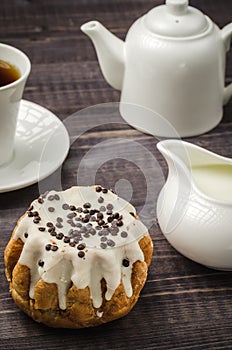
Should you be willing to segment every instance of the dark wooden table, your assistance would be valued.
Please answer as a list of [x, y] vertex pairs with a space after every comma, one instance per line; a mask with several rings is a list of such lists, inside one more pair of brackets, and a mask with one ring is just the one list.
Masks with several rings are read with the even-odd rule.
[[[36, 323], [21, 312], [11, 299], [4, 273], [3, 252], [18, 217], [25, 211], [29, 204], [40, 192], [41, 187], [56, 188], [56, 180], [61, 178], [62, 189], [76, 184], [78, 176], [82, 184], [89, 181], [89, 175], [93, 169], [96, 182], [108, 187], [117, 188], [120, 194], [124, 193], [139, 210], [143, 207], [147, 193], [145, 171], [128, 158], [131, 153], [127, 153], [127, 159], [118, 159], [118, 154], [125, 149], [129, 140], [153, 156], [165, 176], [167, 172], [166, 163], [156, 149], [157, 140], [150, 136], [141, 133], [122, 123], [108, 124], [106, 118], [99, 113], [101, 125], [96, 120], [96, 126], [92, 127], [89, 123], [90, 119], [77, 114], [80, 130], [86, 126], [87, 130], [82, 136], [76, 134], [77, 127], [70, 115], [87, 107], [102, 103], [119, 101], [119, 92], [108, 86], [101, 74], [92, 45], [89, 40], [79, 29], [80, 25], [88, 20], [97, 19], [101, 21], [116, 34], [123, 39], [128, 29], [134, 20], [154, 6], [163, 2], [156, 0], [113, 0], [49, 0], [2, 0], [0, 7], [0, 41], [20, 48], [30, 57], [32, 64], [32, 71], [25, 90], [24, 98], [39, 104], [51, 110], [66, 123], [72, 136], [72, 145], [68, 156], [61, 169], [40, 184], [35, 184], [29, 187], [0, 195], [1, 224], [0, 247], [0, 349], [170, 349], [232, 349], [232, 275], [228, 272], [221, 272], [208, 269], [181, 256], [167, 242], [156, 224], [155, 215], [156, 194], [153, 203], [148, 203], [148, 213], [154, 221], [150, 231], [155, 245], [155, 249], [147, 283], [135, 308], [124, 318], [94, 329], [74, 330], [61, 330], [51, 329]], [[225, 156], [232, 157], [232, 99], [225, 108], [222, 122], [212, 132], [187, 140]], [[221, 27], [230, 22], [232, 18], [232, 0], [192, 0], [191, 4], [206, 13]], [[97, 164], [89, 151], [102, 142], [108, 140], [117, 145], [111, 159], [105, 161], [103, 143], [102, 148], [103, 156]], [[232, 81], [232, 51], [228, 56], [226, 84]], [[158, 194], [161, 183], [154, 177], [155, 188]], [[152, 163], [146, 162], [146, 169], [152, 173]], [[138, 152], [138, 161], [143, 162], [142, 152]], [[81, 163], [81, 159], [87, 159], [88, 163]], [[78, 166], [82, 164], [81, 170], [78, 174]]]

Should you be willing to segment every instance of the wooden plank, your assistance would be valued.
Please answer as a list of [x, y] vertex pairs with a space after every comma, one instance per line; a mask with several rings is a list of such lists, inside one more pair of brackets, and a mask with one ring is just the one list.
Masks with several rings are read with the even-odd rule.
[[[87, 169], [93, 168], [93, 164], [101, 164], [96, 173], [96, 181], [107, 187], [112, 187], [121, 179], [129, 181], [133, 190], [132, 202], [139, 211], [143, 207], [147, 193], [146, 184], [143, 172], [133, 162], [118, 160], [114, 155], [125, 148], [125, 158], [129, 158], [139, 150], [134, 148], [134, 153], [126, 148], [128, 140], [138, 147], [143, 147], [153, 155], [163, 175], [155, 176], [157, 194], [167, 174], [166, 163], [156, 148], [157, 139], [134, 130], [122, 122], [115, 124], [110, 123], [106, 116], [96, 113], [96, 124], [101, 124], [94, 128], [88, 125], [88, 120], [79, 114], [68, 123], [70, 115], [88, 107], [99, 104], [119, 101], [120, 93], [114, 90], [105, 82], [98, 65], [95, 52], [89, 39], [79, 30], [81, 24], [95, 18], [101, 21], [120, 37], [124, 38], [128, 29], [134, 20], [154, 6], [164, 2], [157, 0], [113, 0], [52, 0], [48, 1], [18, 0], [3, 0], [1, 4], [0, 19], [0, 40], [18, 47], [28, 54], [32, 63], [32, 71], [26, 87], [24, 97], [50, 109], [60, 117], [72, 131], [72, 144], [69, 155], [62, 168], [62, 187], [66, 188], [76, 184], [78, 166], [94, 147], [102, 142], [111, 140], [118, 144], [111, 161], [104, 163], [104, 155], [107, 150], [102, 145], [102, 154], [96, 159], [92, 156], [88, 158], [92, 163], [80, 171], [84, 183]], [[51, 329], [36, 323], [21, 312], [11, 299], [4, 273], [3, 253], [18, 217], [23, 214], [31, 201], [38, 196], [41, 186], [51, 188], [59, 177], [59, 170], [42, 182], [40, 188], [36, 184], [20, 190], [0, 195], [0, 224], [1, 229], [0, 254], [0, 349], [85, 349], [230, 349], [232, 345], [232, 284], [231, 273], [211, 270], [197, 264], [185, 258], [175, 251], [164, 238], [157, 224], [154, 210], [157, 198], [147, 206], [154, 218], [154, 223], [150, 230], [155, 246], [152, 263], [147, 282], [141, 294], [141, 298], [133, 310], [124, 318], [94, 329], [72, 330], [61, 330]], [[232, 157], [232, 100], [225, 108], [222, 122], [215, 129], [204, 135], [187, 140], [228, 157]], [[206, 13], [221, 27], [231, 21], [232, 3], [227, 0], [216, 1], [192, 0], [191, 4]], [[232, 52], [227, 55], [228, 62], [226, 83], [232, 82]], [[152, 164], [146, 164], [141, 152], [138, 156], [138, 160], [152, 175], [154, 170]], [[76, 135], [87, 126], [87, 131], [81, 137]]]

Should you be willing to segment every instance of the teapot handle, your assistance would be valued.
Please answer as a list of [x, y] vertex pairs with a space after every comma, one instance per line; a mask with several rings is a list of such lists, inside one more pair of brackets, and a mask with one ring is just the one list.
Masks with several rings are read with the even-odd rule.
[[[232, 35], [232, 23], [231, 23], [227, 25], [221, 30], [222, 37], [225, 47], [226, 52], [230, 50], [230, 46]], [[228, 102], [232, 95], [232, 83], [229, 84], [229, 85], [224, 88], [224, 92], [223, 103], [224, 105]]]

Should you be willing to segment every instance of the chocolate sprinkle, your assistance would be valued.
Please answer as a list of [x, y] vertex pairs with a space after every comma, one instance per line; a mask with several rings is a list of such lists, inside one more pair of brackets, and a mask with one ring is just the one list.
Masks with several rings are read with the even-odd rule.
[[48, 198], [49, 201], [53, 201], [55, 198], [55, 196], [53, 195], [49, 195]]
[[52, 245], [51, 248], [51, 250], [55, 252], [56, 251], [58, 250], [58, 246], [54, 245]]
[[69, 243], [70, 241], [70, 237], [65, 236], [63, 240], [64, 242], [65, 243]]
[[89, 218], [87, 217], [85, 217], [81, 220], [85, 223], [88, 223], [89, 222]]
[[30, 210], [28, 213], [28, 217], [33, 217], [34, 216], [32, 212]]
[[38, 203], [43, 204], [44, 202], [43, 198], [41, 197], [38, 198]]
[[113, 205], [110, 203], [109, 204], [108, 203], [106, 207], [108, 210], [112, 210], [113, 209]]
[[129, 235], [128, 234], [126, 231], [122, 231], [121, 233], [121, 237], [124, 238], [125, 238]]
[[109, 230], [106, 228], [105, 228], [100, 232], [104, 235], [109, 235]]
[[45, 247], [45, 248], [47, 251], [51, 250], [52, 245], [51, 244], [47, 244]]
[[50, 235], [51, 233], [51, 236], [56, 236], [56, 234], [57, 234], [55, 230], [51, 231]]
[[86, 247], [87, 246], [83, 243], [82, 243], [78, 245], [77, 248], [79, 250], [84, 250]]
[[62, 206], [62, 207], [64, 210], [68, 210], [69, 209], [69, 205], [66, 203], [65, 202]]
[[67, 217], [67, 218], [71, 219], [75, 217], [77, 214], [74, 212], [72, 212], [68, 214]]
[[74, 220], [69, 219], [68, 221], [67, 219], [67, 223], [73, 227], [77, 226], [76, 225], [73, 221]]
[[107, 193], [108, 191], [108, 189], [104, 188], [102, 190], [103, 193]]
[[106, 210], [105, 206], [101, 206], [100, 209], [100, 211], [105, 212]]
[[39, 260], [38, 263], [39, 266], [42, 267], [44, 266], [44, 261], [43, 260]]
[[111, 247], [114, 247], [115, 246], [115, 242], [113, 240], [109, 239], [108, 241], [107, 239], [107, 245]]
[[78, 257], [83, 258], [85, 255], [86, 254], [82, 251], [79, 251], [78, 253]]
[[107, 219], [107, 220], [110, 224], [114, 219], [114, 217], [113, 216], [109, 216]]
[[129, 267], [130, 263], [128, 259], [123, 259], [122, 264], [124, 267]]
[[55, 200], [60, 200], [60, 198], [58, 194], [55, 194], [54, 197]]
[[46, 226], [52, 228], [50, 227], [54, 227], [53, 223], [52, 222], [48, 222], [46, 225]]
[[24, 234], [25, 239], [26, 238], [28, 238], [28, 233], [26, 231]]
[[39, 227], [38, 230], [42, 232], [44, 232], [46, 230], [45, 227]]
[[80, 229], [80, 233], [86, 233], [88, 229], [86, 228], [88, 227], [82, 226]]
[[103, 220], [99, 220], [98, 223], [100, 226], [104, 225], [105, 221]]
[[87, 202], [82, 206], [85, 208], [90, 208], [91, 206], [92, 205], [88, 202]]
[[72, 247], [75, 247], [76, 243], [73, 241], [68, 244]]
[[68, 233], [70, 237], [71, 236], [72, 236], [74, 232], [73, 228], [72, 230], [71, 228]]
[[89, 229], [89, 233], [92, 235], [95, 235], [96, 234], [96, 230], [94, 228], [90, 228], [92, 229]]
[[102, 191], [102, 187], [100, 186], [98, 186], [95, 188], [96, 192], [101, 192]]
[[112, 227], [110, 228], [111, 234], [112, 236], [116, 236], [119, 231], [118, 227]]
[[73, 205], [70, 205], [70, 210], [75, 211], [76, 209], [77, 208]]
[[103, 242], [100, 244], [100, 246], [102, 249], [106, 249], [107, 248], [107, 244]]
[[118, 221], [114, 220], [113, 221], [111, 224], [112, 227], [117, 227], [117, 222]]
[[54, 212], [55, 210], [55, 208], [53, 207], [48, 207], [48, 211], [50, 212]]
[[103, 215], [100, 211], [98, 214], [97, 212], [97, 218], [99, 219], [103, 219]]
[[124, 221], [121, 220], [117, 221], [117, 226], [123, 226], [123, 222]]
[[59, 232], [56, 236], [56, 238], [59, 240], [63, 239], [64, 235], [64, 234], [60, 232], [60, 234]]
[[98, 199], [98, 203], [103, 203], [104, 202], [104, 198], [100, 196]]

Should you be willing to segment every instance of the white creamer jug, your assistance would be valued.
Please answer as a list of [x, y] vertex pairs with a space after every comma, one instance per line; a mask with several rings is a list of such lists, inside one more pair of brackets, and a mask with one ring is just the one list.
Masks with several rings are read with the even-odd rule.
[[189, 143], [178, 140], [166, 140], [158, 143], [157, 147], [167, 161], [169, 171], [167, 180], [159, 195], [157, 206], [157, 217], [161, 230], [172, 246], [185, 256], [199, 263], [215, 269], [232, 270], [232, 159], [226, 158]]

